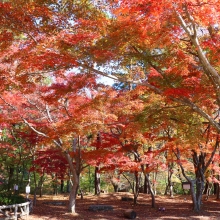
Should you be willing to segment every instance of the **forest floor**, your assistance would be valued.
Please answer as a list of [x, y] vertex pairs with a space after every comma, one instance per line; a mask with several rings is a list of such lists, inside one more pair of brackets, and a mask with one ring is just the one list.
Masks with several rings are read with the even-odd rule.
[[[132, 194], [128, 193], [120, 193], [106, 194], [104, 193], [99, 196], [87, 195], [82, 199], [79, 197], [77, 198], [76, 209], [77, 214], [71, 214], [67, 212], [68, 203], [68, 199], [67, 195], [49, 196], [44, 196], [41, 198], [37, 198], [37, 203], [34, 207], [33, 212], [28, 218], [24, 217], [24, 219], [35, 220], [68, 220], [72, 219], [85, 220], [113, 220], [126, 219], [124, 216], [124, 211], [128, 209], [132, 209], [137, 213], [136, 219], [143, 220], [147, 219], [152, 220], [171, 220], [175, 219], [178, 220], [182, 219], [193, 220], [213, 220], [220, 219], [220, 201], [216, 200], [214, 196], [209, 197], [208, 201], [203, 200], [203, 211], [199, 214], [192, 211], [192, 203], [190, 195], [177, 195], [172, 198], [168, 196], [156, 196], [156, 208], [151, 208], [151, 199], [150, 195], [144, 194], [140, 194], [138, 198], [138, 204], [134, 206], [132, 201], [122, 201], [122, 197], [132, 197]], [[111, 205], [114, 209], [109, 211], [90, 211], [88, 206], [97, 204], [102, 205]], [[165, 211], [159, 211], [160, 206], [161, 207], [165, 208]]]

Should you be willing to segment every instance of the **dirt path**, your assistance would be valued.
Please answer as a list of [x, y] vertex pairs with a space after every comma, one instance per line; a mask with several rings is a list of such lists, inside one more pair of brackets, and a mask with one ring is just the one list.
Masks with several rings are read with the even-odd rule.
[[[84, 196], [84, 199], [77, 198], [77, 207], [76, 205], [77, 214], [73, 215], [67, 212], [68, 197], [63, 195], [55, 196], [45, 196], [42, 198], [38, 198], [37, 204], [34, 208], [33, 213], [29, 216], [28, 220], [68, 220], [72, 219], [85, 220], [115, 220], [124, 219], [124, 211], [127, 209], [133, 209], [137, 215], [136, 219], [143, 220], [147, 219], [154, 220], [170, 220], [174, 219], [179, 220], [183, 219], [192, 220], [213, 220], [220, 219], [220, 201], [215, 200], [212, 196], [208, 201], [204, 201], [204, 205], [203, 210], [201, 214], [197, 214], [192, 211], [192, 205], [191, 200], [189, 196], [175, 196], [172, 200], [168, 197], [162, 196], [156, 196], [156, 209], [151, 208], [151, 202], [150, 195], [140, 194], [138, 199], [138, 203], [135, 207], [131, 201], [122, 201], [121, 198], [125, 196], [133, 197], [131, 194], [117, 193], [112, 194], [102, 194], [98, 197], [93, 195]], [[94, 204], [109, 205], [113, 207], [113, 211], [89, 211], [89, 206]], [[159, 211], [159, 208], [165, 208], [165, 211]]]

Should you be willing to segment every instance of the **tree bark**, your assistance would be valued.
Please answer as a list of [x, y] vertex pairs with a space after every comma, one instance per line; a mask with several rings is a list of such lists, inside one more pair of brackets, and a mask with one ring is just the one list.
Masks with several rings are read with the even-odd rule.
[[[101, 189], [100, 182], [101, 184], [100, 177], [100, 166], [98, 163], [97, 166], [95, 168], [95, 183], [94, 181], [95, 187], [95, 195], [100, 195], [101, 191]], [[100, 149], [99, 148], [101, 144], [101, 136], [99, 132], [97, 135], [97, 141], [98, 145], [96, 149]]]
[[148, 175], [148, 179], [149, 178], [149, 174], [146, 174], [145, 176], [144, 174], [144, 192], [145, 194], [149, 194], [149, 187], [148, 182], [146, 176], [147, 175]]
[[12, 183], [14, 172], [14, 167], [10, 166], [8, 169], [8, 187], [7, 188], [9, 189], [7, 189], [9, 192], [12, 187]]
[[[204, 181], [202, 181], [197, 179], [195, 180], [191, 180], [190, 183], [190, 190], [192, 198], [193, 204], [193, 209], [194, 211], [199, 212], [201, 211], [202, 199], [202, 194], [204, 193], [202, 193], [204, 189]], [[194, 188], [194, 187], [196, 183], [196, 192]]]
[[[183, 175], [190, 184], [190, 188], [193, 204], [193, 210], [197, 212], [200, 212], [201, 210], [202, 201], [202, 197], [205, 186], [205, 173], [212, 161], [216, 151], [219, 146], [219, 143], [218, 138], [217, 136], [215, 146], [211, 154], [211, 155], [207, 161], [207, 163], [205, 160], [207, 156], [207, 154], [203, 152], [200, 152], [199, 156], [195, 150], [192, 150], [192, 156], [194, 167], [196, 179], [194, 180], [190, 179], [186, 174], [182, 164], [181, 162], [178, 163], [181, 169]], [[176, 156], [179, 161], [180, 161], [180, 152], [179, 148], [177, 148], [175, 153], [174, 149], [173, 152]], [[194, 187], [196, 183], [196, 192], [194, 188]]]
[[[219, 184], [217, 183], [215, 183], [213, 184], [214, 188], [214, 193], [213, 191], [214, 195], [217, 193], [217, 188]], [[211, 190], [210, 191], [211, 193]]]
[[133, 190], [134, 198], [134, 205], [138, 204], [137, 203], [137, 199], [139, 194], [139, 178], [138, 171], [135, 171], [135, 175], [134, 173], [135, 177], [135, 185]]
[[220, 194], [219, 196], [220, 192], [220, 187], [218, 183], [216, 191], [216, 199], [219, 200], [220, 198]]
[[[152, 208], [155, 208], [156, 203], [155, 202], [155, 195], [153, 189], [152, 189], [148, 173], [146, 173], [144, 165], [141, 165], [141, 168], [143, 173], [145, 177], [145, 181], [147, 182], [149, 193], [150, 191], [151, 198]], [[148, 150], [149, 154], [152, 150], [150, 147]], [[140, 161], [141, 161], [140, 157], [139, 160]]]
[[75, 169], [73, 172], [73, 183], [69, 196], [69, 205], [68, 209], [71, 213], [75, 213], [76, 211], [76, 201], [77, 193], [79, 186], [79, 176], [76, 171]]
[[148, 184], [149, 188], [149, 191], [151, 195], [151, 202], [152, 208], [155, 208], [155, 204], [156, 206], [155, 201], [155, 197], [154, 192], [151, 186], [150, 181], [150, 180], [147, 174], [145, 174]]
[[64, 181], [65, 180], [61, 179], [61, 186], [60, 187], [61, 193], [64, 193]]
[[96, 166], [95, 169], [95, 195], [100, 195], [101, 191], [100, 182], [100, 174], [99, 170], [100, 170], [99, 166]]
[[69, 180], [67, 181], [66, 192], [69, 193], [70, 193], [70, 181]]
[[209, 185], [208, 181], [206, 181], [203, 193], [204, 195], [207, 194], [209, 186]]
[[75, 157], [75, 165], [73, 165], [72, 159], [69, 153], [66, 150], [65, 155], [69, 164], [71, 173], [72, 175], [71, 179], [72, 183], [72, 187], [69, 196], [69, 205], [68, 209], [71, 213], [75, 213], [76, 211], [76, 206], [75, 208], [76, 202], [77, 193], [79, 186], [79, 179], [81, 168], [81, 160], [80, 151]]
[[119, 187], [120, 186], [116, 184], [112, 184], [114, 189], [114, 192], [118, 192]]
[[171, 163], [170, 165], [169, 163], [168, 170], [168, 185], [170, 193], [170, 197], [173, 198], [173, 184], [171, 178], [172, 180], [173, 170], [173, 163]]

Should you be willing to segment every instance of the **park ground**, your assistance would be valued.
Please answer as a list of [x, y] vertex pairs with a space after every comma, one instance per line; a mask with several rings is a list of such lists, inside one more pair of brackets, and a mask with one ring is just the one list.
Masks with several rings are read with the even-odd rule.
[[[133, 209], [137, 214], [136, 219], [143, 220], [147, 219], [152, 220], [171, 220], [175, 219], [178, 220], [182, 219], [193, 220], [207, 220], [220, 219], [220, 201], [216, 200], [214, 196], [209, 197], [207, 201], [203, 200], [203, 211], [199, 214], [192, 211], [192, 204], [190, 196], [180, 195], [182, 196], [177, 195], [172, 198], [167, 197], [169, 196], [156, 196], [156, 208], [151, 208], [151, 200], [150, 195], [140, 194], [138, 200], [138, 204], [134, 206], [131, 201], [122, 201], [121, 198], [125, 196], [132, 197], [132, 194], [126, 193], [115, 193], [113, 194], [101, 194], [100, 196], [86, 195], [82, 200], [79, 196], [77, 199], [77, 204], [76, 208], [77, 214], [71, 214], [67, 212], [68, 200], [67, 195], [63, 195], [53, 196], [46, 195], [41, 198], [37, 198], [37, 203], [34, 208], [33, 213], [29, 216], [28, 220], [68, 220], [72, 219], [85, 220], [115, 220], [124, 219], [124, 211], [128, 209]], [[113, 206], [113, 211], [89, 211], [89, 206], [96, 204], [109, 205]], [[164, 207], [166, 211], [159, 211], [159, 207]]]

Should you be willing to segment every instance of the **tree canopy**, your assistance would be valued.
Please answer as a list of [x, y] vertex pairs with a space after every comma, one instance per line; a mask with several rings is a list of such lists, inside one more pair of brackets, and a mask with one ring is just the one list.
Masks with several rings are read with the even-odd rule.
[[[219, 55], [220, 37], [219, 25], [220, 7], [220, 0], [179, 0], [174, 2], [169, 0], [160, 1], [150, 0], [114, 0], [96, 1], [20, 0], [12, 1], [0, 1], [0, 109], [0, 125], [8, 139], [1, 142], [2, 153], [9, 155], [5, 148], [10, 144], [10, 154], [21, 145], [21, 139], [25, 140], [24, 151], [28, 153], [27, 146], [42, 145], [46, 149], [38, 151], [38, 155], [54, 151], [53, 165], [48, 172], [52, 172], [59, 157], [61, 162], [66, 159], [71, 171], [75, 186], [70, 197], [70, 211], [75, 212], [75, 198], [78, 188], [79, 176], [86, 164], [97, 165], [97, 161], [103, 164], [103, 168], [117, 166], [124, 170], [130, 169], [136, 172], [143, 172], [147, 179], [147, 173], [155, 169], [155, 164], [164, 169], [160, 154], [165, 152], [168, 166], [172, 163], [179, 165], [185, 178], [197, 187], [197, 195], [193, 199], [195, 211], [201, 209], [201, 193], [204, 188], [205, 174], [217, 160], [216, 151], [219, 143], [220, 71]], [[111, 87], [97, 82], [100, 77], [112, 78], [117, 84]], [[157, 163], [146, 157], [148, 146], [154, 146], [154, 152], [157, 158]], [[40, 156], [34, 160], [37, 164], [43, 164], [46, 157]], [[186, 171], [191, 172], [195, 169], [195, 181], [186, 175]], [[14, 126], [19, 126], [19, 132], [9, 134], [14, 130]], [[65, 172], [66, 163], [59, 172]], [[97, 142], [97, 134], [100, 134], [101, 141]], [[215, 176], [220, 171], [216, 167]]]

